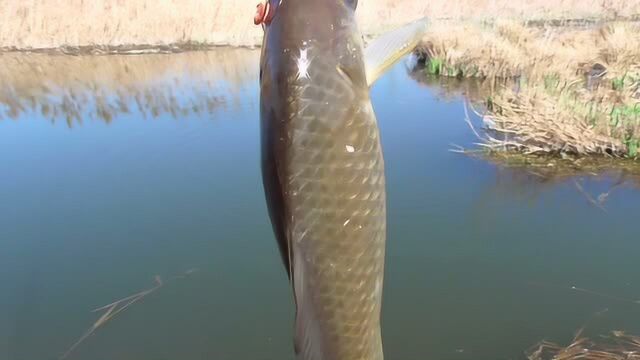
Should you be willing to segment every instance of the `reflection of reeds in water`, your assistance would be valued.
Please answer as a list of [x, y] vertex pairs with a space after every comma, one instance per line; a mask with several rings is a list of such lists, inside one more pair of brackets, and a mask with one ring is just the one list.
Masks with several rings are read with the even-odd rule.
[[465, 97], [471, 101], [476, 102], [480, 101], [490, 95], [495, 84], [489, 81], [481, 81], [477, 79], [446, 77], [435, 76], [427, 73], [421, 66], [417, 66], [411, 72], [409, 76], [419, 84], [428, 88], [432, 91], [438, 99], [445, 101], [459, 101], [461, 97]]
[[[585, 200], [587, 204], [605, 211], [607, 201], [611, 199], [614, 193], [624, 187], [640, 188], [640, 166], [632, 161], [624, 161], [609, 159], [559, 159], [546, 156], [535, 157], [509, 153], [495, 152], [490, 154], [480, 152], [470, 154], [495, 164], [498, 168], [494, 192], [507, 193], [512, 196], [517, 196], [531, 201], [537, 198], [548, 189], [562, 184], [566, 184], [574, 188]], [[591, 193], [585, 185], [584, 179], [594, 180], [608, 186], [598, 193]]]
[[222, 106], [240, 103], [244, 92], [258, 81], [258, 52], [245, 49], [217, 49], [212, 51], [190, 52], [175, 54], [88, 56], [56, 56], [40, 54], [20, 54], [12, 53], [0, 55], [0, 120], [4, 117], [17, 119], [26, 111], [34, 111], [53, 121], [64, 118], [69, 125], [93, 118], [100, 119], [108, 123], [120, 114], [138, 111], [145, 116], [157, 116], [168, 113], [177, 118], [192, 113], [208, 113]]

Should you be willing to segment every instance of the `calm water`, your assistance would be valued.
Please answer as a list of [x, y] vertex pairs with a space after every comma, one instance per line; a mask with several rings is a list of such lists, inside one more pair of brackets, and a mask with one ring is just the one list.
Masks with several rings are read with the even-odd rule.
[[[156, 285], [153, 278], [160, 275], [163, 285], [110, 320], [71, 352], [68, 359], [182, 359], [292, 359], [293, 303], [266, 213], [259, 172], [257, 54], [248, 50], [223, 50], [207, 53], [88, 58], [34, 57], [1, 58], [0, 183], [0, 360], [56, 360], [103, 315], [90, 310]], [[464, 120], [463, 97], [411, 79], [403, 62], [375, 84], [371, 95], [379, 120], [387, 165], [389, 230], [383, 313], [384, 350], [388, 359], [521, 359], [526, 349], [544, 339], [565, 343], [589, 319], [588, 332], [596, 334], [618, 329], [640, 334], [640, 298], [638, 218], [640, 211], [640, 182], [619, 175], [554, 179], [508, 169], [448, 151], [456, 144], [470, 147], [475, 140]], [[587, 200], [612, 190], [601, 209]]]

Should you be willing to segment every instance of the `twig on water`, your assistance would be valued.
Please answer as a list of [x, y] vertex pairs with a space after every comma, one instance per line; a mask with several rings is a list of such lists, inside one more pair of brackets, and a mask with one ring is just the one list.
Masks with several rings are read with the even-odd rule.
[[573, 180], [574, 184], [576, 188], [585, 198], [590, 204], [600, 209], [604, 212], [607, 212], [603, 205], [600, 201], [595, 200], [582, 186], [577, 180]]
[[484, 150], [480, 149], [468, 149], [456, 144], [450, 143], [452, 144], [449, 145], [453, 147], [448, 151], [455, 153], [466, 154], [481, 154], [485, 152]]
[[579, 339], [583, 337], [584, 332], [591, 322], [596, 318], [601, 316], [609, 311], [609, 310], [610, 309], [606, 308], [602, 310], [595, 313], [590, 317], [586, 320], [582, 327], [575, 333], [572, 343], [576, 343]]
[[597, 198], [598, 202], [602, 204], [604, 204], [607, 200], [608, 199], [610, 194], [616, 189], [621, 186], [625, 183], [626, 179], [625, 172], [621, 173], [619, 178], [612, 186], [608, 191], [600, 194]]
[[463, 102], [465, 115], [465, 121], [469, 126], [475, 135], [479, 140], [484, 141], [485, 139], [477, 132], [470, 119], [468, 110], [467, 105], [467, 101], [466, 101]]
[[599, 292], [574, 286], [573, 287], [572, 285], [571, 290], [600, 297], [618, 301], [631, 303], [640, 304], [640, 299], [636, 299], [636, 300], [628, 298], [620, 297]]
[[550, 284], [538, 283], [532, 282], [529, 284], [535, 286], [569, 290], [599, 297], [617, 301], [631, 303], [636, 304], [640, 304], [640, 299], [634, 299], [612, 295], [596, 291], [578, 287], [573, 285], [573, 286], [568, 287]]
[[[154, 278], [155, 284], [153, 287], [136, 293], [132, 295], [122, 298], [111, 303], [97, 308], [91, 311], [94, 312], [105, 311], [99, 319], [60, 357], [61, 360], [68, 358], [75, 349], [80, 345], [99, 328], [104, 325], [110, 320], [120, 313], [124, 311], [135, 303], [141, 300], [146, 296], [154, 292], [160, 288], [165, 284], [160, 276], [156, 275]], [[168, 280], [181, 279], [197, 271], [197, 269], [191, 269], [178, 276], [173, 276]]]
[[[480, 134], [475, 128], [471, 120], [469, 115], [468, 106], [472, 108], [473, 112], [479, 115], [477, 111], [473, 108], [471, 104], [466, 101], [463, 102], [465, 116], [464, 120], [470, 128], [474, 134], [481, 143], [474, 143], [474, 145], [485, 146], [487, 141], [491, 141], [491, 138], [483, 138]], [[449, 150], [451, 152], [464, 154], [483, 153], [485, 149], [470, 150], [456, 144], [449, 144], [454, 148]]]
[[463, 147], [459, 145], [455, 144], [449, 144], [454, 148], [448, 150], [451, 152], [458, 153], [466, 154], [466, 149]]

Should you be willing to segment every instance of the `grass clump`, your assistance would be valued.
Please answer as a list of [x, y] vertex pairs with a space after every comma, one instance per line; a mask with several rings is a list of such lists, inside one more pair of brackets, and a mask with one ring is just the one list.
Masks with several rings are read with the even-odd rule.
[[481, 23], [435, 24], [419, 51], [425, 61], [427, 73], [437, 76], [480, 79], [490, 84], [488, 93], [479, 99], [485, 110], [481, 115], [488, 130], [483, 144], [487, 149], [514, 151], [526, 154], [577, 155], [597, 155], [624, 158], [638, 158], [640, 150], [640, 35], [640, 24], [631, 22], [609, 22], [594, 26], [573, 28], [544, 26], [531, 27], [522, 22], [497, 21], [491, 24]]

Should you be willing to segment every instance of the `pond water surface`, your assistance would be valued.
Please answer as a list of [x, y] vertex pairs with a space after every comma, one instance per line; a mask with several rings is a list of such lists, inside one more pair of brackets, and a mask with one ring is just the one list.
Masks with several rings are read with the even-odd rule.
[[[269, 224], [260, 178], [257, 69], [258, 51], [220, 49], [216, 51], [167, 55], [72, 57], [36, 55], [2, 55], [0, 64], [0, 360], [59, 359], [104, 313], [91, 310], [144, 290], [163, 284], [99, 327], [68, 355], [68, 359], [158, 360], [163, 359], [292, 359], [293, 299]], [[464, 120], [464, 97], [412, 79], [405, 62], [396, 66], [373, 87], [371, 95], [379, 121], [386, 162], [388, 189], [388, 245], [383, 310], [383, 337], [386, 359], [522, 359], [526, 349], [542, 340], [570, 343], [575, 331], [588, 322], [587, 332], [599, 335], [615, 329], [640, 334], [639, 220], [640, 212], [640, 181], [619, 174], [552, 178], [506, 168], [450, 151], [454, 144], [472, 147], [476, 139]]]

